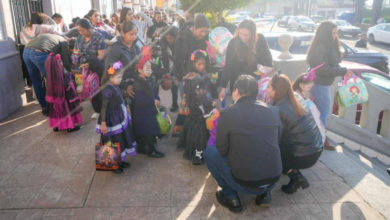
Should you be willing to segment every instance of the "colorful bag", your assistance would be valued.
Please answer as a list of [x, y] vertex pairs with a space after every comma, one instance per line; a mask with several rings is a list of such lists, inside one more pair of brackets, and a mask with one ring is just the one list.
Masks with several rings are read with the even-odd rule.
[[97, 170], [101, 170], [112, 171], [116, 170], [120, 168], [121, 160], [121, 155], [120, 144], [118, 143], [114, 143], [113, 144], [111, 140], [103, 144], [103, 142], [102, 141], [96, 145], [95, 150], [96, 171]]
[[259, 87], [258, 95], [258, 99], [267, 103], [269, 102], [267, 91], [268, 85], [271, 79], [270, 77], [264, 77], [258, 81], [258, 89]]
[[90, 71], [84, 69], [82, 78], [83, 80], [82, 90], [80, 94], [80, 95], [83, 100], [87, 100], [92, 98], [99, 91], [100, 83], [99, 77], [97, 74]]
[[232, 35], [227, 28], [223, 27], [218, 27], [214, 29], [209, 33], [209, 39], [210, 45], [214, 48], [216, 59], [216, 65], [217, 67], [221, 67], [225, 66], [227, 48], [230, 41], [233, 37]]
[[158, 113], [156, 117], [160, 128], [160, 132], [163, 136], [164, 135], [168, 134], [172, 126], [172, 123], [170, 115], [163, 109], [165, 108], [157, 108]]
[[348, 79], [344, 78], [344, 80], [343, 81], [339, 83], [338, 92], [339, 97], [341, 102], [344, 107], [349, 107], [353, 105], [355, 105], [369, 101], [368, 100], [368, 92], [363, 80], [354, 75], [352, 77]]

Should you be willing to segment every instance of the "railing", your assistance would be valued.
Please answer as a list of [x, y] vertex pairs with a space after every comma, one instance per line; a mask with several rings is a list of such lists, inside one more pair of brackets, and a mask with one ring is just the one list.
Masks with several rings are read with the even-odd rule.
[[[369, 148], [385, 156], [390, 157], [390, 94], [376, 87], [365, 81], [369, 96], [369, 101], [362, 104], [362, 109], [357, 109], [357, 106], [353, 106], [348, 108], [339, 107], [338, 115], [331, 114], [327, 125], [327, 129], [354, 142]], [[280, 53], [273, 51], [273, 55], [276, 69], [289, 76], [292, 81], [301, 73], [307, 72], [308, 68], [305, 55], [294, 56], [292, 59], [286, 60], [277, 58]], [[337, 88], [337, 84], [341, 79], [341, 77], [336, 79], [334, 84], [331, 87], [332, 100], [334, 100]], [[360, 123], [356, 124], [356, 119], [357, 111], [360, 111]], [[377, 134], [380, 113], [383, 115], [380, 125], [379, 131]]]

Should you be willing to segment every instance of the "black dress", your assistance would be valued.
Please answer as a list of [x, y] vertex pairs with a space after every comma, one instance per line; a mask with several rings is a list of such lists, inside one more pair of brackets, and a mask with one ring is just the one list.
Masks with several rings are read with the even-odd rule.
[[206, 123], [204, 115], [208, 114], [212, 109], [212, 99], [210, 93], [210, 78], [205, 74], [200, 73], [196, 73], [195, 77], [191, 79], [185, 80], [184, 90], [187, 100], [187, 104], [190, 112], [184, 123], [183, 132], [180, 137], [178, 146], [185, 149], [183, 157], [189, 160], [193, 160], [194, 156], [196, 155], [196, 151], [203, 151], [207, 145], [207, 143], [209, 136], [209, 131], [207, 130]]

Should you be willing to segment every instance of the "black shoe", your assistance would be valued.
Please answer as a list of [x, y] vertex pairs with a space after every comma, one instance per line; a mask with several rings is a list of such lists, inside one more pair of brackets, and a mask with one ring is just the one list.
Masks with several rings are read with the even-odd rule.
[[58, 132], [59, 131], [58, 127], [54, 128], [53, 129], [54, 132]]
[[118, 169], [113, 171], [115, 174], [119, 174], [123, 173], [123, 170], [120, 166]]
[[233, 197], [235, 198], [230, 199], [224, 196], [221, 190], [216, 192], [216, 197], [218, 201], [221, 205], [226, 207], [231, 211], [235, 213], [241, 212], [243, 209], [240, 200], [238, 196]]
[[390, 168], [387, 168], [387, 172], [390, 176]]
[[43, 115], [48, 117], [49, 115], [49, 111], [47, 107], [46, 108], [42, 108], [42, 113]]
[[179, 105], [174, 105], [170, 108], [170, 112], [177, 112], [179, 107], [177, 106]]
[[264, 192], [263, 194], [256, 196], [256, 200], [255, 200], [257, 205], [261, 207], [269, 207], [271, 206], [271, 202], [272, 198], [271, 197], [271, 192], [269, 191]]
[[296, 192], [299, 188], [305, 189], [309, 187], [310, 185], [306, 178], [301, 174], [299, 170], [295, 170], [288, 174], [289, 178], [290, 176], [290, 181], [287, 185], [283, 185], [281, 189], [284, 192], [288, 194], [292, 194]]
[[131, 164], [127, 162], [121, 162], [120, 167], [123, 168], [127, 168], [131, 167]]
[[148, 154], [149, 157], [154, 158], [161, 158], [165, 156], [165, 154], [156, 150], [153, 150], [152, 152]]
[[195, 150], [195, 155], [193, 159], [192, 160], [192, 164], [195, 165], [202, 165], [204, 164], [203, 155], [202, 157], [203, 151], [199, 151]]
[[72, 132], [80, 130], [80, 126], [76, 126], [72, 129], [67, 129], [67, 132]]

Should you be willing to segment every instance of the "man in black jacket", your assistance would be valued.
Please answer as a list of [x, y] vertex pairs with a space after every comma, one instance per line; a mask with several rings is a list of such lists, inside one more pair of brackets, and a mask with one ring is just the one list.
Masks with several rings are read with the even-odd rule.
[[234, 212], [240, 212], [242, 208], [238, 195], [238, 193], [252, 194], [257, 195], [256, 200], [256, 205], [270, 206], [270, 191], [281, 175], [282, 169], [281, 157], [278, 142], [281, 130], [281, 124], [278, 111], [277, 109], [264, 103], [257, 101], [258, 88], [256, 80], [252, 76], [246, 75], [240, 75], [234, 85], [233, 96], [235, 104], [231, 107], [221, 112], [218, 124], [216, 139], [216, 146], [208, 146], [205, 151], [204, 155], [207, 166], [211, 173], [218, 183], [222, 190], [217, 192], [216, 196], [220, 204], [227, 207]]
[[153, 19], [154, 25], [150, 27], [149, 26], [147, 33], [147, 37], [151, 39], [152, 42], [156, 41], [154, 40], [159, 40], [160, 34], [161, 32], [162, 34], [163, 27], [164, 29], [167, 25], [162, 19], [162, 17], [161, 12], [156, 12], [154, 16], [154, 21]]

